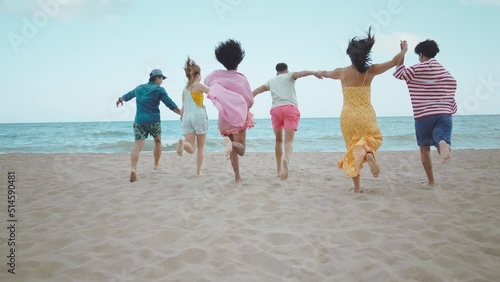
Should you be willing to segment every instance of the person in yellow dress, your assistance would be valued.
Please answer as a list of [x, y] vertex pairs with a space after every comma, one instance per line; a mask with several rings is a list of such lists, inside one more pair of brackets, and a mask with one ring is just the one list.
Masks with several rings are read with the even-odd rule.
[[354, 192], [357, 193], [361, 192], [360, 183], [360, 171], [364, 163], [367, 162], [374, 177], [378, 177], [380, 170], [375, 158], [376, 152], [382, 143], [382, 136], [376, 120], [376, 114], [371, 102], [371, 83], [374, 77], [385, 72], [399, 63], [407, 51], [407, 44], [405, 40], [401, 42], [401, 50], [392, 60], [379, 64], [371, 64], [371, 50], [375, 42], [375, 38], [371, 33], [370, 27], [366, 37], [362, 38], [355, 37], [350, 40], [348, 45], [347, 52], [351, 61], [351, 65], [341, 68], [337, 68], [331, 71], [320, 71], [319, 74], [323, 77], [341, 80], [342, 89], [344, 100], [343, 106], [340, 118], [340, 125], [347, 151], [343, 159], [338, 162], [339, 169], [343, 169], [347, 176], [352, 177], [354, 185]]

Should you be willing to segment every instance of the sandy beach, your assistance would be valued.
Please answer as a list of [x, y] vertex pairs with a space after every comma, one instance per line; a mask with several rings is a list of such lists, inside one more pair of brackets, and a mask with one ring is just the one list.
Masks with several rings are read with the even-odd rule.
[[[436, 151], [432, 152], [437, 188], [432, 189], [422, 184], [426, 177], [420, 163], [419, 152], [415, 151], [379, 152], [378, 156], [381, 172], [379, 179], [372, 179], [367, 166], [363, 168], [361, 182], [364, 194], [353, 194], [351, 179], [338, 169], [336, 163], [343, 153], [294, 153], [290, 165], [289, 179], [281, 182], [276, 175], [274, 153], [249, 153], [240, 159], [243, 182], [232, 183], [233, 174], [229, 160], [221, 153], [206, 153], [202, 177], [195, 176], [195, 158], [187, 153], [181, 158], [171, 151], [162, 155], [160, 171], [154, 171], [152, 152], [142, 152], [139, 162], [138, 182], [129, 183], [129, 154], [0, 154], [1, 188], [0, 217], [4, 227], [0, 233], [1, 281], [500, 281], [500, 150], [454, 150], [451, 162], [445, 165], [441, 164]], [[8, 217], [8, 172], [15, 173], [15, 217]], [[15, 241], [15, 265], [9, 265], [12, 247], [7, 244]], [[8, 273], [14, 266], [16, 274]], [[14, 231], [8, 228], [14, 222]]]

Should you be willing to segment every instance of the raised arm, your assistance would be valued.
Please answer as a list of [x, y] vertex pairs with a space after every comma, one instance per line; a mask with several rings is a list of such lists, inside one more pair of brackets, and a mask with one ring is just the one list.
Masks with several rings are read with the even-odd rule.
[[[397, 62], [397, 67], [402, 66], [400, 65], [404, 65], [404, 55], [398, 63]], [[400, 45], [401, 50], [403, 50], [404, 47], [405, 49], [405, 46], [402, 44], [406, 44], [406, 49], [407, 48], [407, 44], [406, 41], [402, 41]]]
[[295, 80], [299, 78], [305, 77], [308, 76], [313, 75], [320, 79], [322, 79], [322, 76], [319, 75], [319, 71], [301, 71], [297, 72], [293, 72], [291, 75], [291, 78]]
[[267, 86], [265, 85], [263, 85], [259, 87], [252, 91], [252, 95], [255, 97], [257, 95], [269, 90]]
[[388, 70], [397, 65], [403, 60], [405, 55], [407, 51], [407, 43], [406, 41], [402, 41], [400, 45], [401, 45], [401, 51], [397, 54], [391, 60], [384, 63], [379, 64], [375, 64], [370, 67], [370, 71], [374, 74], [372, 75], [378, 75], [383, 73]]
[[341, 77], [342, 69], [340, 68], [338, 68], [331, 71], [327, 71], [323, 70], [324, 71], [318, 71], [318, 73], [321, 77], [325, 77], [333, 79], [340, 79]]

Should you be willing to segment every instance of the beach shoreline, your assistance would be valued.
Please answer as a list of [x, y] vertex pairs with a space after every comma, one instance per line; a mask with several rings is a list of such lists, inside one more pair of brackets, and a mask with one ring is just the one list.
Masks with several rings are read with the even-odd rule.
[[[164, 152], [160, 161], [161, 171], [153, 171], [153, 152], [142, 152], [138, 164], [138, 182], [130, 183], [128, 178], [130, 164], [129, 153], [54, 153], [0, 154], [0, 171], [4, 178], [0, 204], [4, 225], [9, 219], [16, 219], [15, 233], [0, 232], [1, 243], [15, 236], [16, 275], [9, 273], [10, 265], [2, 263], [0, 281], [335, 281], [499, 281], [500, 239], [500, 190], [499, 185], [500, 149], [470, 150], [453, 150], [450, 163], [442, 165], [434, 148], [432, 153], [437, 189], [420, 184], [426, 179], [418, 151], [379, 151], [377, 157], [382, 172], [377, 180], [371, 177], [367, 164], [362, 170], [361, 185], [365, 193], [353, 194], [351, 179], [337, 168], [337, 160], [343, 156], [343, 152], [296, 152], [292, 156], [288, 181], [281, 181], [276, 175], [274, 153], [248, 153], [240, 159], [242, 183], [232, 183], [233, 172], [229, 160], [222, 153], [206, 153], [201, 177], [195, 176], [195, 156], [185, 154], [180, 158], [173, 152]], [[10, 218], [8, 213], [8, 172], [15, 174], [15, 214]], [[11, 246], [2, 243], [0, 251], [6, 262]]]

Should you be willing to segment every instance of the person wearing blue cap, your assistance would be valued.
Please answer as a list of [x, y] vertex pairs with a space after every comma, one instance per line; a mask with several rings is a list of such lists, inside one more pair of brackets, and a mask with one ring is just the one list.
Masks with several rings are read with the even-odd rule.
[[162, 149], [161, 140], [161, 123], [159, 106], [161, 101], [172, 111], [180, 115], [181, 111], [171, 99], [164, 88], [160, 86], [165, 78], [160, 69], [153, 69], [150, 74], [150, 78], [148, 83], [140, 85], [133, 90], [118, 98], [116, 103], [117, 107], [127, 101], [136, 98], [137, 110], [133, 126], [135, 138], [135, 144], [131, 154], [131, 166], [130, 181], [133, 182], [137, 180], [137, 165], [140, 152], [145, 144], [145, 140], [150, 134], [154, 139], [155, 143], [154, 150], [154, 169], [159, 170], [159, 160], [161, 156]]

